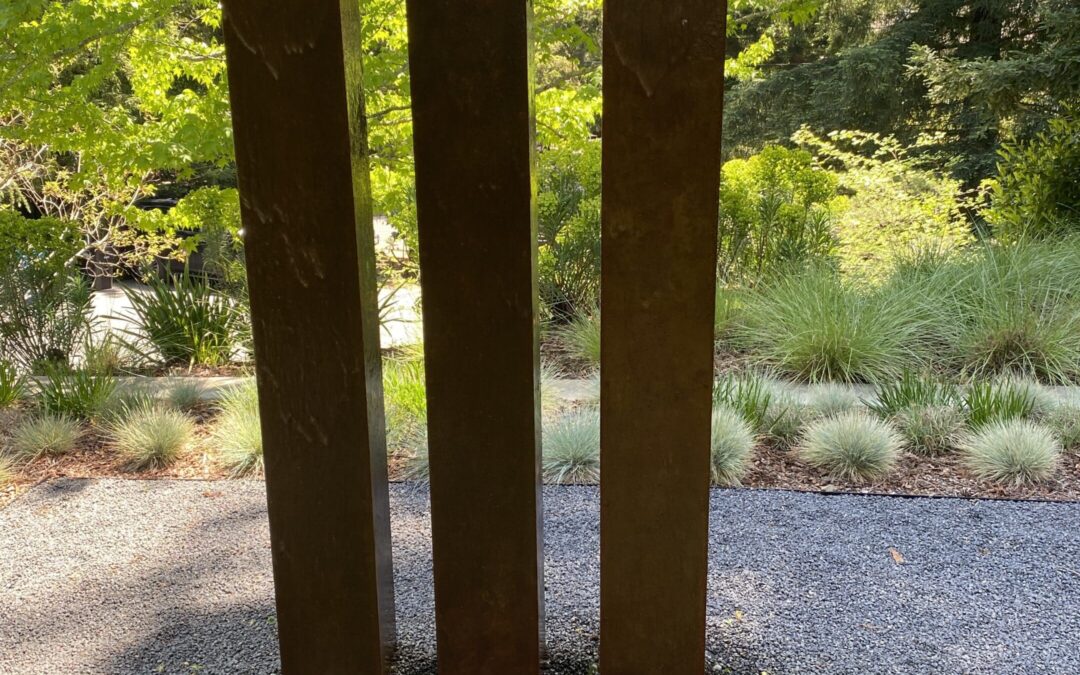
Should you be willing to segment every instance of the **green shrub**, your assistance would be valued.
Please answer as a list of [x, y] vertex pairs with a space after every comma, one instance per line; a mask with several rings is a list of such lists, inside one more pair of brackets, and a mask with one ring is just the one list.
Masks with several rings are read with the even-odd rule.
[[415, 444], [425, 436], [427, 413], [425, 374], [422, 353], [412, 349], [400, 357], [383, 359], [383, 387], [388, 447], [390, 451], [408, 447]]
[[149, 291], [130, 290], [127, 294], [135, 315], [134, 320], [143, 330], [128, 343], [131, 349], [139, 351], [138, 340], [145, 339], [153, 349], [148, 353], [142, 349], [144, 355], [167, 365], [202, 365], [215, 366], [227, 363], [232, 359], [237, 345], [238, 313], [228, 299], [216, 292], [210, 285], [196, 281], [186, 272], [172, 278], [171, 283], [155, 278], [148, 279]]
[[26, 370], [39, 373], [50, 367], [69, 367], [75, 353], [89, 332], [91, 311], [90, 288], [75, 266], [76, 256], [83, 244], [75, 223], [49, 218], [28, 220], [11, 210], [0, 209], [0, 344], [0, 351]]
[[569, 355], [595, 368], [600, 367], [601, 357], [601, 333], [600, 312], [589, 314], [582, 314], [574, 316], [568, 323], [557, 329], [556, 335], [560, 343]]
[[81, 369], [96, 375], [116, 375], [125, 369], [126, 361], [126, 356], [122, 341], [111, 332], [107, 332], [100, 336], [89, 336], [85, 342], [83, 351]]
[[1057, 436], [1065, 450], [1073, 451], [1080, 448], [1080, 404], [1073, 401], [1068, 401], [1060, 404], [1047, 413], [1043, 421]]
[[0, 408], [10, 406], [25, 397], [26, 393], [26, 382], [23, 377], [13, 365], [5, 361], [0, 360]]
[[212, 427], [211, 438], [216, 456], [221, 463], [235, 475], [245, 475], [261, 471], [264, 466], [262, 435], [258, 399], [258, 391], [254, 379], [228, 391], [217, 401], [217, 415]]
[[918, 366], [923, 359], [920, 337], [924, 330], [924, 320], [909, 295], [846, 285], [834, 271], [825, 267], [815, 266], [759, 286], [754, 293], [748, 295], [733, 333], [732, 344], [747, 350], [758, 364], [810, 381], [874, 382], [899, 377], [905, 369]]
[[812, 387], [807, 395], [805, 406], [809, 415], [813, 417], [828, 417], [851, 411], [861, 407], [862, 403], [859, 398], [850, 387], [833, 383], [828, 383]]
[[132, 411], [108, 428], [115, 448], [130, 469], [141, 470], [168, 466], [192, 443], [195, 432], [195, 422], [182, 412], [150, 406]]
[[755, 442], [753, 430], [744, 417], [736, 410], [726, 405], [718, 405], [713, 408], [711, 424], [711, 478], [714, 484], [727, 486], [738, 485], [748, 469], [750, 457]]
[[1061, 446], [1048, 428], [1025, 420], [1012, 419], [989, 422], [963, 441], [961, 448], [969, 467], [975, 475], [982, 479], [1019, 484], [1043, 481], [1051, 476], [1057, 467]]
[[65, 454], [73, 450], [81, 434], [82, 429], [80, 423], [73, 418], [63, 415], [43, 414], [26, 419], [17, 425], [12, 434], [10, 441], [11, 453], [19, 459], [32, 460], [42, 456], [56, 456]]
[[903, 439], [889, 424], [867, 414], [856, 412], [849, 412], [816, 421], [809, 426], [803, 438], [800, 454], [807, 463], [837, 478], [857, 482], [882, 478], [892, 469], [903, 446]]
[[111, 376], [98, 376], [87, 372], [53, 368], [47, 372], [45, 381], [40, 384], [39, 402], [43, 410], [49, 413], [68, 415], [78, 419], [91, 419], [105, 411], [117, 387], [117, 379]]
[[542, 474], [545, 481], [551, 483], [596, 483], [600, 478], [600, 414], [598, 409], [587, 407], [574, 410], [558, 418], [543, 428]]
[[578, 147], [548, 150], [538, 155], [538, 189], [537, 212], [539, 245], [538, 252], [538, 289], [543, 303], [560, 322], [593, 309], [599, 305], [600, 270], [600, 142], [588, 142]]
[[946, 405], [914, 405], [901, 409], [894, 419], [895, 425], [915, 453], [930, 456], [944, 455], [957, 447], [965, 427], [965, 421], [962, 412], [955, 407]]
[[765, 379], [766, 385], [770, 392], [770, 398], [765, 417], [758, 431], [762, 434], [776, 442], [780, 447], [789, 447], [796, 442], [808, 421], [812, 417], [811, 412], [785, 384], [773, 380]]
[[1048, 128], [1027, 141], [1019, 143], [1005, 142], [999, 151], [998, 176], [992, 183], [992, 205], [986, 215], [998, 238], [1005, 241], [1017, 241], [1034, 237], [1048, 237], [1080, 231], [1080, 106], [1065, 109], [1063, 116], [1049, 120]]
[[718, 273], [722, 280], [758, 279], [776, 270], [808, 261], [828, 258], [835, 250], [835, 241], [830, 227], [837, 186], [836, 175], [815, 165], [809, 152], [772, 145], [764, 148], [760, 154], [744, 159], [731, 159], [722, 166], [718, 239]]
[[881, 384], [877, 388], [875, 398], [867, 405], [871, 410], [884, 418], [896, 416], [911, 408], [936, 408], [953, 406], [959, 403], [960, 398], [956, 387], [937, 377], [917, 374], [906, 370], [898, 381]]
[[1023, 386], [1016, 386], [1014, 382], [1007, 380], [998, 380], [994, 381], [978, 381], [968, 385], [964, 398], [964, 405], [970, 426], [977, 429], [989, 423], [1012, 420], [1019, 420], [1031, 417], [1036, 410], [1038, 399], [1031, 389]]

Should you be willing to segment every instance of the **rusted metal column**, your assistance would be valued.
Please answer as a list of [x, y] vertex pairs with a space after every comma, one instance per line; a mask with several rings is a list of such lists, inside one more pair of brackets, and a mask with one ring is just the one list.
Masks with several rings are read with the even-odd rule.
[[539, 479], [538, 338], [530, 58], [530, 6], [526, 0], [473, 0], [469, 2], [407, 0], [428, 408], [428, 429], [438, 661], [442, 675], [538, 672], [542, 620], [541, 500]]
[[284, 673], [380, 673], [394, 635], [392, 574], [373, 239], [361, 75], [358, 3], [323, 0], [225, 0], [224, 28], [253, 320], [281, 658]]
[[601, 609], [600, 670], [606, 675], [702, 673], [704, 665], [710, 423], [717, 220], [726, 2], [711, 0], [607, 0], [604, 12], [603, 107], [601, 448]]

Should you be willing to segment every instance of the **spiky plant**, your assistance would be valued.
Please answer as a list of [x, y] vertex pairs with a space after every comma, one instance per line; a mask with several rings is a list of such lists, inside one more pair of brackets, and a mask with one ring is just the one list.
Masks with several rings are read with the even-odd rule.
[[806, 462], [836, 478], [856, 482], [863, 482], [882, 478], [893, 468], [903, 446], [903, 439], [888, 423], [864, 413], [852, 411], [816, 421], [809, 426], [802, 440], [800, 454]]
[[869, 408], [883, 418], [889, 418], [897, 415], [909, 408], [922, 407], [945, 407], [957, 404], [961, 398], [955, 386], [935, 376], [916, 373], [906, 370], [898, 380], [879, 385], [873, 400], [868, 403]]
[[0, 408], [9, 407], [26, 396], [26, 381], [13, 364], [6, 361], [0, 360]]
[[1050, 478], [1056, 470], [1062, 447], [1049, 428], [1027, 420], [1016, 419], [990, 421], [962, 441], [961, 448], [968, 466], [974, 474], [980, 478], [1004, 483], [1023, 484], [1039, 482]]
[[598, 408], [584, 407], [572, 411], [556, 419], [543, 428], [543, 442], [542, 471], [545, 482], [552, 483], [593, 483], [599, 480], [600, 470], [600, 414]]
[[578, 315], [556, 331], [557, 338], [567, 352], [574, 357], [595, 368], [600, 367], [601, 353], [601, 346], [600, 337], [601, 331], [600, 312]]
[[755, 441], [753, 429], [743, 415], [738, 411], [726, 405], [718, 405], [713, 408], [711, 424], [711, 478], [715, 484], [728, 486], [739, 484], [749, 467], [749, 462]]

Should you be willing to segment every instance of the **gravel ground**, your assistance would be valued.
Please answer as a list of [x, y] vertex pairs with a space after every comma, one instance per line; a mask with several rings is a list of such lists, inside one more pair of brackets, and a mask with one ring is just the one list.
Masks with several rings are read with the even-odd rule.
[[[1080, 505], [807, 494], [743, 490], [713, 492], [708, 607], [708, 669], [715, 673], [1080, 673]], [[278, 670], [263, 486], [258, 482], [67, 480], [39, 486], [0, 512], [0, 673], [264, 673]], [[545, 487], [549, 672], [588, 673], [596, 655], [598, 619], [598, 491], [591, 487]], [[391, 489], [399, 629], [398, 673], [433, 672], [434, 648], [429, 533], [426, 494], [415, 486], [395, 485]]]

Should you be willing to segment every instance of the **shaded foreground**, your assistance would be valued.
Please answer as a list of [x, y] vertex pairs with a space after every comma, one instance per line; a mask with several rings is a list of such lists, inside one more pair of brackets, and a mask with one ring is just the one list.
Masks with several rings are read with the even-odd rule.
[[[1080, 504], [802, 494], [778, 491], [715, 490], [712, 499], [708, 601], [708, 668], [715, 672], [976, 672], [1080, 672], [1080, 569], [1080, 539], [1074, 535]], [[36, 487], [0, 512], [0, 673], [72, 672], [261, 673], [277, 671], [273, 600], [263, 483], [255, 481], [137, 481], [111, 480], [61, 480]], [[596, 658], [598, 625], [598, 489], [550, 486], [544, 490], [549, 673], [586, 673]], [[434, 636], [427, 495], [418, 485], [394, 484], [391, 489], [399, 638], [397, 673], [434, 672]]]

